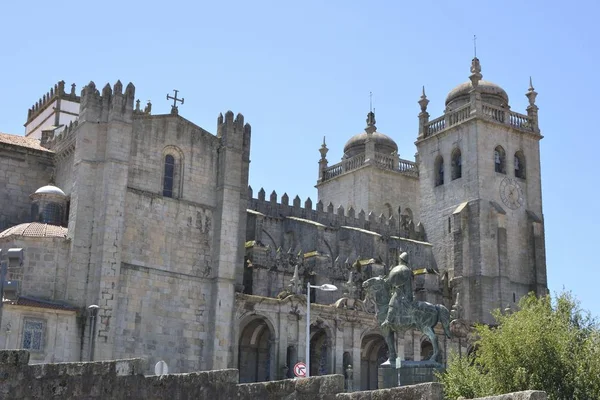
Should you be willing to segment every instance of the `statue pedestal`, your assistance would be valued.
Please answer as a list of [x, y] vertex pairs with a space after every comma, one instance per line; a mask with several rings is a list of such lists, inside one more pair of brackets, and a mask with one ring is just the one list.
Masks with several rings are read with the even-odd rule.
[[388, 364], [384, 363], [379, 366], [378, 371], [378, 389], [384, 389], [396, 387], [400, 386], [399, 383], [399, 373], [400, 369], [395, 365]]
[[398, 374], [399, 386], [405, 386], [438, 381], [435, 372], [442, 373], [445, 369], [441, 364], [430, 361], [403, 361], [398, 369]]
[[401, 361], [397, 360], [397, 365], [383, 364], [379, 366], [378, 373], [378, 389], [384, 389], [402, 386], [413, 385], [437, 381], [436, 372], [443, 372], [445, 369], [441, 364], [429, 361]]

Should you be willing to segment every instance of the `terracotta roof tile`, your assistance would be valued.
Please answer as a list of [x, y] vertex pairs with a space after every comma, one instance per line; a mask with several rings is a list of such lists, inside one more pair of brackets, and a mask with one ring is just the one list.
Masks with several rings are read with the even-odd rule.
[[40, 145], [40, 141], [38, 139], [28, 138], [23, 136], [11, 134], [4, 133], [0, 132], [0, 143], [10, 144], [31, 149], [36, 150], [47, 152], [53, 152], [45, 148]]
[[69, 228], [41, 223], [33, 222], [31, 223], [24, 223], [7, 229], [0, 233], [0, 238], [4, 238], [10, 236], [39, 237], [45, 237], [66, 238]]

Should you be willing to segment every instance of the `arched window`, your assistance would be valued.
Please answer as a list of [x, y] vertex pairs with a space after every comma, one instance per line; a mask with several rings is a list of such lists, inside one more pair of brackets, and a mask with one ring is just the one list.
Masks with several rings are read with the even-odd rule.
[[452, 156], [451, 162], [452, 170], [452, 177], [451, 175], [452, 180], [454, 180], [462, 177], [462, 158], [460, 148], [459, 150], [458, 148], [453, 151]]
[[506, 174], [506, 155], [505, 151], [502, 146], [497, 146], [494, 151], [494, 158], [495, 172]]
[[443, 185], [444, 181], [444, 166], [443, 157], [439, 156], [438, 156], [435, 161], [434, 167], [435, 179], [435, 186], [438, 186]]
[[515, 177], [523, 179], [526, 179], [526, 167], [524, 154], [520, 151], [517, 151], [514, 156], [514, 173]]
[[164, 167], [163, 190], [163, 196], [168, 197], [173, 197], [174, 182], [175, 174], [175, 159], [173, 155], [167, 154], [164, 159]]
[[183, 190], [183, 186], [184, 156], [182, 151], [178, 147], [171, 145], [164, 147], [162, 154], [163, 166], [161, 186], [163, 196], [177, 199], [182, 198]]

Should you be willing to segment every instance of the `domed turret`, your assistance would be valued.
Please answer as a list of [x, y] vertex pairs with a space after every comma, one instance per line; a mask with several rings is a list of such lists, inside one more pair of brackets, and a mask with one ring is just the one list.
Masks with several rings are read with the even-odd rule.
[[375, 120], [375, 116], [374, 112], [369, 112], [367, 119], [367, 126], [364, 132], [355, 135], [348, 140], [344, 147], [344, 157], [349, 158], [365, 152], [365, 146], [367, 139], [373, 140], [375, 145], [375, 152], [389, 155], [398, 151], [398, 147], [394, 140], [382, 133], [376, 131]]
[[509, 103], [509, 99], [506, 91], [496, 84], [482, 79], [480, 61], [476, 57], [472, 60], [470, 81], [465, 82], [457, 86], [448, 93], [445, 103], [447, 110], [451, 111], [470, 102], [470, 93], [475, 87], [481, 95], [481, 101], [498, 107], [508, 107]]
[[[477, 87], [481, 94], [482, 101], [496, 106], [505, 107], [509, 104], [509, 99], [506, 91], [496, 84], [485, 80], [480, 80]], [[473, 88], [472, 82], [468, 81], [457, 86], [448, 93], [445, 104], [449, 109], [455, 109], [469, 102], [470, 98], [470, 92]]]
[[67, 196], [61, 189], [53, 185], [49, 184], [40, 188], [33, 194], [30, 197], [32, 201], [31, 212], [31, 218], [32, 222], [39, 222], [59, 226], [63, 225], [65, 221], [65, 214], [67, 203]]

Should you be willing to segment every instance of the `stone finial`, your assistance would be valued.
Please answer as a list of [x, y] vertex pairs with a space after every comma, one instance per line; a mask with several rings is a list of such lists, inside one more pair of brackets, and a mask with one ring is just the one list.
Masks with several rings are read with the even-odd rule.
[[478, 57], [473, 57], [470, 70], [472, 75], [468, 76], [472, 83], [473, 88], [477, 87], [479, 82], [482, 78], [483, 76], [481, 73], [481, 67]]
[[355, 299], [357, 298], [358, 290], [357, 286], [354, 281], [353, 276], [353, 271], [351, 270], [350, 269], [349, 274], [348, 281], [344, 283], [344, 295], [351, 299]]
[[136, 112], [140, 112], [140, 101], [138, 98], [135, 103], [136, 104], [135, 109]]
[[429, 103], [429, 101], [426, 96], [424, 86], [422, 88], [422, 94], [418, 103], [419, 104], [421, 108], [421, 112], [425, 113], [427, 111], [427, 107]]
[[529, 100], [529, 104], [526, 109], [529, 118], [529, 122], [533, 131], [535, 132], [539, 132], [538, 117], [538, 108], [535, 102], [538, 93], [535, 90], [532, 84], [532, 80], [530, 76], [530, 85], [526, 96]]
[[302, 282], [299, 276], [299, 267], [297, 263], [294, 266], [294, 271], [292, 279], [290, 281], [290, 290], [293, 294], [300, 295], [302, 291], [302, 286], [303, 288]]
[[[76, 96], [76, 85], [74, 82], [71, 86], [70, 96]], [[63, 85], [63, 90], [62, 88], [61, 92], [64, 92], [64, 81], [61, 81]], [[60, 85], [59, 83], [59, 87], [60, 89]]]
[[325, 139], [325, 135], [323, 138], [323, 142], [320, 149], [319, 148], [320, 155], [321, 153], [321, 158], [322, 160], [325, 159], [329, 149], [327, 147]]
[[456, 298], [455, 302], [452, 306], [452, 318], [454, 319], [458, 319], [462, 318], [462, 307], [460, 303], [460, 293], [458, 292], [456, 296]]
[[144, 110], [144, 113], [149, 115], [151, 114], [152, 106], [150, 99], [149, 101], [148, 99], [147, 104]]
[[366, 134], [371, 134], [375, 132], [377, 128], [375, 127], [376, 122], [375, 115], [374, 111], [370, 111], [367, 115], [367, 120], [366, 118], [367, 126], [364, 130], [368, 133]]
[[529, 101], [530, 106], [535, 106], [535, 101], [538, 93], [535, 90], [532, 84], [532, 79], [530, 76], [530, 83], [528, 91], [526, 94], [527, 97]]

